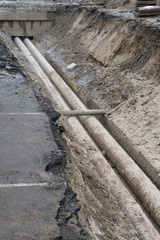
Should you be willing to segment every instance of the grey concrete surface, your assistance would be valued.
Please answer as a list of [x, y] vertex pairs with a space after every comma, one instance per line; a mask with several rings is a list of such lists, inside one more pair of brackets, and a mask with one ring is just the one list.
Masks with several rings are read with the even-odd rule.
[[[22, 75], [18, 73], [13, 73], [9, 74], [8, 71], [0, 70], [0, 167], [0, 239], [6, 240], [39, 239], [55, 239], [60, 236], [59, 228], [55, 219], [59, 206], [59, 202], [63, 197], [64, 191], [62, 177], [57, 175], [53, 179], [45, 171], [45, 167], [50, 161], [50, 157], [51, 152], [59, 151], [57, 146], [52, 136], [49, 124], [48, 117], [42, 111], [36, 100], [32, 91], [26, 83]], [[22, 186], [16, 187], [12, 184], [20, 184], [22, 183], [46, 183], [50, 185], [46, 186]], [[7, 188], [5, 184], [11, 184]]]

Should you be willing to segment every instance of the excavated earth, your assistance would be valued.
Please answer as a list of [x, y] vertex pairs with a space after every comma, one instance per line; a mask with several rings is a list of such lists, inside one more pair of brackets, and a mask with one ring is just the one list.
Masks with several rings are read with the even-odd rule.
[[[37, 46], [45, 55], [59, 73], [65, 78], [67, 82], [81, 97], [90, 108], [98, 107], [108, 109], [108, 114], [102, 120], [122, 146], [130, 153], [135, 160], [147, 173], [158, 186], [160, 186], [160, 164], [159, 160], [160, 150], [160, 129], [159, 100], [160, 54], [158, 50], [160, 42], [159, 38], [160, 34], [160, 28], [159, 19], [138, 20], [133, 16], [127, 14], [122, 16], [117, 14], [111, 14], [93, 8], [89, 10], [80, 9], [76, 11], [65, 12], [62, 17], [60, 13], [55, 19], [55, 25], [50, 31], [35, 37], [34, 40]], [[76, 67], [73, 71], [69, 72], [66, 67], [72, 63], [76, 63]]]
[[[160, 118], [159, 109], [160, 101], [159, 96], [160, 56], [159, 47], [160, 25], [159, 18], [141, 19], [137, 19], [133, 13], [129, 12], [99, 9], [92, 5], [89, 9], [82, 7], [67, 7], [55, 13], [54, 26], [46, 32], [38, 35], [34, 37], [33, 41], [37, 48], [42, 52], [57, 71], [86, 104], [90, 108], [105, 108], [108, 112], [105, 117], [99, 118], [108, 128], [112, 134], [117, 140], [135, 160], [147, 173], [158, 186], [160, 186], [160, 163], [159, 159], [160, 151]], [[93, 240], [106, 240], [110, 239], [114, 240], [134, 240], [139, 239], [136, 231], [129, 218], [125, 216], [121, 208], [112, 194], [108, 186], [105, 185], [90, 160], [91, 158], [84, 146], [78, 144], [78, 136], [74, 136], [65, 119], [61, 117], [59, 123], [65, 125], [65, 131], [62, 135], [62, 139], [67, 152], [67, 162], [65, 168], [65, 172], [70, 185], [74, 191], [69, 198], [75, 197], [81, 209], [74, 204], [74, 208], [79, 217], [79, 221], [83, 228], [85, 228]], [[21, 67], [26, 78], [38, 86], [40, 92], [47, 97], [47, 93], [29, 65], [27, 65], [22, 55], [12, 41], [11, 37], [7, 33], [1, 32], [1, 41], [3, 41], [18, 60]], [[59, 218], [57, 219], [59, 226], [64, 220], [60, 217], [65, 215], [66, 211], [64, 207], [67, 200], [60, 202], [62, 212], [58, 213]], [[70, 63], [75, 63], [77, 67], [73, 70], [68, 72], [67, 67]], [[91, 239], [83, 230], [79, 230], [83, 239]], [[54, 164], [50, 164], [48, 168], [54, 175]], [[74, 225], [74, 216], [69, 224]], [[68, 206], [71, 213], [72, 210], [72, 203]], [[62, 230], [64, 234], [68, 229], [64, 227]], [[81, 239], [77, 237], [73, 239]]]
[[[134, 159], [159, 187], [160, 185], [160, 116], [159, 111], [160, 97], [159, 93], [160, 89], [159, 83], [160, 69], [160, 52], [158, 51], [160, 44], [160, 29], [159, 18], [154, 18], [138, 20], [133, 14], [108, 12], [92, 8], [88, 10], [79, 8], [78, 10], [70, 9], [56, 16], [54, 28], [49, 31], [34, 38], [34, 42], [40, 51], [45, 55], [48, 60], [76, 93], [80, 96], [89, 108], [105, 108], [109, 111], [106, 116], [100, 120], [107, 126], [111, 133]], [[122, 235], [113, 231], [120, 221], [113, 222], [113, 208], [111, 221], [107, 222], [110, 218], [107, 200], [111, 199], [105, 196], [99, 198], [98, 193], [101, 187], [92, 175], [91, 171], [86, 167], [86, 160], [72, 150], [68, 152], [68, 176], [73, 187], [77, 193], [84, 210], [80, 212], [82, 224], [86, 218], [85, 225], [88, 220], [90, 224], [89, 232], [94, 239], [123, 239]], [[68, 71], [67, 66], [72, 63], [76, 63], [76, 68], [72, 71]], [[108, 235], [108, 229], [104, 229], [106, 225], [111, 227], [113, 236], [103, 237]], [[101, 214], [101, 220], [98, 218], [100, 209], [107, 209], [106, 213]], [[88, 200], [88, 196], [84, 196], [84, 192], [87, 188], [88, 195], [92, 195], [91, 201]], [[68, 149], [74, 149], [71, 143], [67, 141]], [[118, 217], [118, 210], [116, 210], [116, 220]], [[94, 229], [93, 225], [98, 226], [97, 230]], [[92, 212], [92, 217], [87, 216]], [[91, 203], [92, 201], [92, 206], [88, 207]], [[106, 186], [105, 195], [107, 190]]]

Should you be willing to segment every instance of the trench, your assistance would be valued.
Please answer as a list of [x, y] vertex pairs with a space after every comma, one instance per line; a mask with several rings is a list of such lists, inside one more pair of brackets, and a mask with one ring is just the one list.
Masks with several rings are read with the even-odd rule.
[[[144, 116], [142, 113], [148, 111], [149, 106], [141, 111], [141, 118], [134, 119], [133, 115], [138, 116], [136, 111], [139, 107], [148, 104], [156, 104], [157, 99], [152, 95], [150, 102], [147, 98], [147, 94], [154, 90], [158, 92], [159, 83], [158, 82], [159, 71], [157, 67], [159, 55], [155, 52], [159, 42], [158, 38], [159, 30], [158, 25], [153, 29], [138, 23], [134, 20], [128, 19], [122, 19], [103, 12], [103, 14], [92, 10], [75, 9], [70, 7], [68, 12], [65, 7], [62, 12], [57, 14], [55, 18], [55, 25], [52, 25], [53, 30], [40, 33], [33, 37], [33, 42], [71, 88], [83, 101], [89, 109], [106, 108], [107, 114], [98, 118], [104, 126], [104, 129], [108, 129], [111, 134], [126, 151], [129, 156], [145, 171], [145, 179], [152, 178], [146, 184], [141, 175], [135, 176], [139, 171], [137, 167], [130, 166], [132, 174], [127, 178], [127, 173], [125, 169], [125, 164], [118, 167], [118, 179], [112, 172], [116, 164], [107, 165], [108, 154], [111, 159], [114, 152], [108, 152], [108, 146], [105, 148], [104, 140], [100, 143], [100, 138], [94, 137], [94, 143], [90, 142], [88, 134], [83, 137], [79, 135], [84, 131], [77, 127], [77, 118], [73, 117], [69, 118], [63, 116], [58, 120], [60, 124], [64, 125], [66, 131], [61, 135], [67, 151], [67, 162], [65, 167], [65, 171], [70, 185], [76, 194], [70, 191], [71, 199], [74, 194], [81, 207], [81, 211], [77, 206], [76, 211], [79, 216], [79, 220], [82, 226], [87, 229], [92, 239], [129, 239], [133, 238], [138, 239], [159, 239], [159, 206], [153, 208], [159, 201], [159, 191], [152, 182], [154, 182], [159, 188], [159, 178], [158, 171], [154, 164], [150, 160], [150, 154], [142, 150], [148, 147], [149, 142], [143, 145], [139, 141], [136, 147], [135, 143], [139, 138], [133, 134], [133, 126], [128, 125], [133, 117], [133, 125]], [[46, 86], [42, 81], [36, 78], [35, 83], [39, 85], [46, 96], [52, 99], [52, 94], [57, 97], [51, 102], [59, 113], [64, 107], [55, 90], [51, 94], [51, 88], [47, 93]], [[24, 67], [25, 61], [20, 60], [18, 51], [16, 49], [12, 52], [18, 59], [19, 63]], [[91, 136], [90, 130], [91, 126], [87, 117], [82, 117], [79, 118], [84, 121], [85, 125], [88, 120], [87, 130]], [[76, 68], [71, 71], [67, 71], [66, 66], [76, 61]], [[55, 163], [53, 160], [46, 168], [47, 171], [54, 171]], [[77, 107], [67, 100], [67, 104], [71, 105], [71, 109], [81, 110], [81, 104]], [[137, 127], [141, 130], [145, 126], [153, 115], [149, 116], [142, 125]], [[65, 99], [68, 95], [73, 95], [65, 88], [66, 93], [59, 92]], [[127, 182], [124, 186], [119, 179], [119, 172]], [[137, 41], [141, 43], [143, 47], [141, 54], [138, 51]], [[34, 77], [29, 74], [27, 69], [24, 69], [25, 75], [32, 79]], [[129, 180], [135, 188], [131, 190], [128, 187]], [[112, 46], [110, 52], [106, 47], [109, 43]], [[62, 209], [66, 202], [63, 200], [60, 204]], [[127, 115], [127, 107], [131, 113], [131, 117]], [[15, 44], [10, 43], [10, 50]], [[143, 75], [138, 74], [142, 68]], [[146, 93], [144, 90], [144, 81], [146, 85]], [[155, 126], [159, 122], [154, 119]], [[144, 220], [139, 222], [139, 216]], [[42, 77], [43, 75], [44, 66], [42, 66]], [[143, 34], [146, 38], [146, 42], [144, 42]], [[60, 105], [62, 104], [62, 109], [58, 105], [58, 100]], [[104, 155], [106, 154], [106, 158], [101, 154], [102, 150]], [[154, 148], [156, 157], [158, 153]], [[144, 136], [148, 137], [148, 135], [143, 132]], [[112, 158], [119, 159], [116, 155]], [[114, 85], [113, 81], [114, 77], [116, 80]], [[55, 89], [59, 89], [58, 83]], [[143, 202], [139, 206], [139, 200]], [[91, 122], [97, 121], [92, 118]], [[60, 131], [64, 132], [62, 126]], [[59, 218], [60, 223], [64, 221]], [[68, 20], [68, 25], [64, 23]], [[54, 74], [54, 79], [58, 76]], [[152, 203], [148, 203], [150, 198]], [[59, 216], [64, 214], [59, 212]], [[47, 75], [51, 77], [52, 73]], [[145, 137], [142, 143], [146, 141]], [[87, 235], [86, 239], [90, 239]], [[139, 95], [141, 99], [139, 102]], [[109, 32], [107, 36], [105, 34]]]
[[[85, 125], [94, 138], [95, 140], [99, 140], [101, 145], [103, 140], [105, 142], [104, 147], [112, 161], [116, 164], [115, 160], [119, 154], [121, 156], [118, 160], [118, 164], [123, 164], [120, 169], [118, 166], [118, 170], [123, 169], [126, 167], [123, 162], [121, 163], [121, 158], [123, 158], [128, 162], [131, 167], [131, 170], [127, 167], [125, 171], [120, 171], [121, 175], [125, 173], [124, 177], [130, 185], [133, 190], [141, 200], [157, 223], [158, 225], [159, 223], [158, 205], [155, 211], [152, 207], [154, 203], [155, 208], [159, 200], [159, 192], [141, 170], [137, 168], [137, 165], [135, 165], [133, 160], [120, 148], [114, 140], [107, 132], [99, 123], [94, 117], [80, 117], [81, 120]], [[83, 109], [85, 109], [74, 94], [69, 88], [51, 67], [42, 56], [30, 41], [28, 38], [24, 40], [25, 45], [21, 41], [19, 38], [15, 38], [15, 42], [20, 49], [24, 54], [31, 65], [33, 64], [39, 76], [43, 76], [43, 80], [45, 83], [48, 90], [50, 89], [50, 93], [53, 100], [57, 99], [59, 103], [57, 103], [61, 110], [62, 105], [66, 109], [68, 109], [67, 104], [57, 95], [61, 95], [52, 87], [52, 94], [51, 91], [51, 87], [50, 83], [41, 70], [35, 60], [36, 59], [43, 68], [58, 89], [62, 94], [62, 96], [66, 99], [68, 104], [77, 109], [77, 106]], [[99, 174], [103, 179], [107, 180], [104, 173], [102, 175], [102, 169], [107, 172], [109, 165], [105, 166], [106, 161], [101, 155], [101, 165], [97, 165], [97, 158], [96, 163], [93, 157], [92, 161], [97, 167]], [[133, 216], [135, 210], [130, 203], [126, 203], [126, 209], [130, 207], [130, 212], [128, 212], [128, 217], [131, 217], [132, 224], [136, 227], [137, 221]], [[142, 225], [142, 229], [136, 228], [139, 234], [142, 240], [144, 236], [143, 229]], [[119, 198], [119, 192], [117, 196], [117, 190], [110, 189], [115, 196], [115, 197]], [[77, 128], [81, 128], [77, 123], [73, 121], [73, 125]], [[83, 133], [81, 138], [86, 140], [87, 134]], [[149, 235], [157, 235], [157, 233], [152, 233], [154, 230], [149, 231]], [[136, 179], [135, 184], [131, 179]], [[110, 175], [109, 180], [114, 176]], [[143, 178], [144, 185], [142, 185], [142, 180]], [[82, 133], [82, 128], [77, 134], [80, 132]], [[103, 135], [106, 136], [100, 140]], [[135, 173], [133, 173], [133, 169], [135, 169]], [[25, 46], [28, 46], [29, 51]], [[124, 198], [123, 193], [121, 198]], [[91, 142], [90, 145], [94, 145]], [[141, 218], [145, 218], [145, 214], [144, 216]], [[148, 226], [149, 229], [152, 226]], [[32, 52], [33, 56], [30, 54]], [[97, 129], [98, 127], [98, 133], [96, 129]], [[81, 137], [78, 135], [79, 139]], [[73, 101], [73, 104], [70, 102]]]

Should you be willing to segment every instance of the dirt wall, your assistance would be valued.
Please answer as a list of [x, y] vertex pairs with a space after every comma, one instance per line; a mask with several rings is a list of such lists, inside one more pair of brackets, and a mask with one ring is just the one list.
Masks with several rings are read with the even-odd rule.
[[100, 240], [105, 240], [112, 239], [118, 240], [127, 239], [138, 240], [138, 236], [131, 223], [129, 218], [125, 216], [118, 204], [117, 201], [111, 193], [110, 187], [106, 185], [100, 177], [96, 170], [95, 166], [92, 163], [92, 156], [90, 156], [90, 151], [86, 150], [86, 146], [78, 141], [78, 136], [73, 136], [73, 131], [71, 127], [67, 126], [67, 131], [63, 137], [64, 142], [67, 147], [67, 159], [66, 174], [69, 181], [74, 190], [77, 194], [76, 198], [81, 207], [79, 214], [79, 218], [82, 225], [86, 228], [90, 235], [91, 239]]
[[[148, 20], [141, 20], [131, 17], [126, 13], [123, 17], [95, 10], [84, 10], [80, 9], [75, 11], [65, 12], [63, 16], [57, 15], [54, 28], [49, 32], [46, 33], [44, 38], [37, 46], [43, 51], [45, 51], [47, 57], [57, 70], [61, 69], [60, 72], [74, 90], [81, 95], [81, 97], [89, 107], [97, 106], [108, 109], [108, 115], [105, 120], [107, 126], [112, 133], [118, 140], [120, 144], [124, 147], [155, 182], [160, 186], [160, 164], [159, 159], [160, 151], [159, 146], [160, 138], [159, 115], [158, 111], [159, 107], [159, 97], [160, 55], [159, 50], [160, 42], [159, 38], [160, 32], [160, 25], [158, 19], [154, 18]], [[77, 66], [72, 72], [68, 72], [66, 68], [71, 62], [75, 62]], [[44, 37], [39, 35], [36, 40]]]

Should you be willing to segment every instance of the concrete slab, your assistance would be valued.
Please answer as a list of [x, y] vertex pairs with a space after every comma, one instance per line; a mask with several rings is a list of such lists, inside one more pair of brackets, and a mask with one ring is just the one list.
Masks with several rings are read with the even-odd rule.
[[0, 183], [6, 183], [33, 182], [37, 181], [36, 177], [34, 173], [39, 169], [44, 170], [47, 163], [47, 159], [53, 150], [57, 149], [57, 146], [53, 140], [51, 135], [49, 126], [47, 118], [45, 114], [31, 115], [0, 115], [0, 145], [1, 147], [0, 152], [1, 160], [0, 179]]
[[42, 112], [42, 111], [34, 96], [34, 95], [30, 88], [27, 84], [25, 80], [23, 79], [22, 75], [18, 73], [14, 73], [10, 74], [7, 71], [3, 70], [0, 74], [0, 113], [13, 113], [17, 112], [22, 113], [31, 112]]
[[[59, 206], [59, 202], [64, 196], [65, 188], [64, 181], [61, 176], [54, 176], [54, 180], [45, 171], [45, 167], [51, 161], [50, 157], [53, 152], [59, 151], [58, 147], [53, 138], [50, 128], [48, 117], [42, 111], [32, 91], [25, 81], [22, 75], [17, 72], [0, 69], [1, 76], [0, 81], [0, 165], [1, 163], [0, 172], [0, 239], [10, 240], [33, 239], [55, 239], [60, 236], [60, 231], [57, 225], [56, 217]], [[44, 183], [49, 184], [46, 186], [33, 186], [40, 183]], [[18, 186], [14, 184], [19, 184]]]
[[7, 189], [9, 188], [0, 189], [0, 239], [9, 240], [13, 239], [14, 240], [18, 240], [41, 239], [43, 240], [54, 239], [59, 236], [59, 229], [57, 226], [54, 216], [56, 216], [56, 210], [58, 207], [58, 203], [53, 200], [53, 196], [55, 192], [52, 188], [49, 192], [47, 188], [41, 187], [25, 187], [20, 188], [13, 188]]
[[9, 240], [28, 240], [32, 239], [43, 240], [58, 240], [62, 239], [77, 240], [89, 240], [90, 238], [84, 229], [79, 225], [78, 218], [78, 212], [80, 208], [76, 201], [76, 195], [68, 185], [64, 172], [66, 151], [61, 144], [59, 136], [62, 127], [58, 126], [54, 121], [59, 114], [55, 112], [49, 100], [43, 96], [37, 87], [32, 85], [34, 92], [31, 90], [30, 85], [21, 73], [19, 66], [10, 54], [2, 42], [0, 42], [0, 165], [0, 239]]

